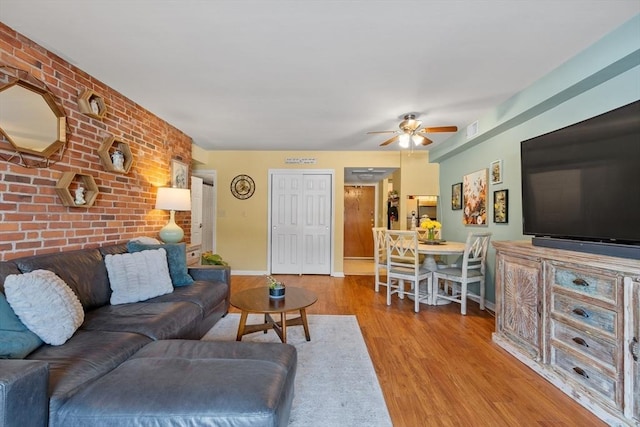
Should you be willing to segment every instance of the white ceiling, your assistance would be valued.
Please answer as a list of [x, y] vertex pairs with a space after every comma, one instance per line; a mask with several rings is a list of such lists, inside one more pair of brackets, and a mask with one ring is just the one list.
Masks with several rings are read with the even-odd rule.
[[[255, 150], [398, 150], [397, 143], [380, 149], [379, 144], [391, 135], [365, 135], [371, 130], [395, 130], [404, 113], [417, 112], [424, 126], [456, 125], [464, 132], [466, 126], [500, 103], [532, 83], [640, 12], [639, 0], [425, 0], [419, 1], [209, 0], [0, 0], [0, 21], [57, 54], [190, 135], [198, 146], [208, 149]], [[449, 134], [434, 134], [432, 147], [445, 141]]]

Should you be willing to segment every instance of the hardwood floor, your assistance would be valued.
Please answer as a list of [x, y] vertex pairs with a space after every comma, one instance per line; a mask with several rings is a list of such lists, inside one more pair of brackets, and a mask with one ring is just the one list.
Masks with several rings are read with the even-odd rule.
[[[312, 290], [318, 294], [318, 302], [307, 309], [308, 314], [353, 314], [357, 317], [380, 383], [394, 426], [399, 427], [436, 426], [605, 426], [601, 421], [491, 341], [491, 334], [494, 329], [494, 319], [488, 312], [480, 311], [476, 303], [470, 301], [467, 316], [460, 316], [458, 304], [442, 306], [421, 306], [421, 313], [414, 313], [412, 300], [400, 300], [394, 295], [390, 306], [386, 305], [386, 289], [378, 293], [373, 292], [373, 276], [348, 276], [344, 279], [325, 276], [295, 276], [277, 275], [289, 286], [297, 286]], [[234, 276], [232, 278], [232, 293], [251, 287], [265, 286], [264, 276]]]

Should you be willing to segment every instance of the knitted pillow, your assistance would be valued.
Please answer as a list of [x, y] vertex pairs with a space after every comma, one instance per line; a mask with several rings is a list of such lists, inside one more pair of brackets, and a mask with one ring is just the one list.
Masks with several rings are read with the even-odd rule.
[[194, 281], [192, 277], [188, 274], [188, 270], [186, 256], [186, 243], [166, 244], [146, 244], [135, 240], [127, 242], [127, 248], [130, 253], [146, 250], [162, 248], [166, 250], [169, 272], [173, 286], [178, 287], [192, 284]]
[[116, 254], [109, 254], [104, 257], [112, 292], [110, 301], [112, 305], [130, 303], [142, 301], [172, 292], [173, 288], [169, 273], [165, 248], [132, 253]]
[[75, 332], [84, 320], [84, 311], [78, 298], [65, 282], [53, 272], [46, 270], [35, 270], [28, 273], [7, 276], [4, 284], [6, 297], [11, 307], [22, 323], [38, 336], [46, 343], [53, 345], [60, 345], [65, 343]]

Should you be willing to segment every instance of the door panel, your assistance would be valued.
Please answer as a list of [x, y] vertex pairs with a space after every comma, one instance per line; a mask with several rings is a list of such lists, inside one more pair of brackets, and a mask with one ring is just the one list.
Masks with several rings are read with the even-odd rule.
[[299, 195], [302, 187], [302, 175], [273, 175], [272, 192], [272, 249], [271, 274], [301, 274], [301, 262], [298, 257], [302, 241], [299, 219], [300, 205], [302, 199]]
[[330, 198], [331, 177], [327, 175], [304, 175], [304, 210], [303, 214], [305, 219], [303, 228], [304, 254], [302, 265], [303, 274], [330, 274], [330, 249], [329, 245], [330, 239], [331, 209]]
[[192, 245], [201, 245], [202, 241], [202, 226], [203, 204], [203, 179], [198, 177], [192, 176], [191, 179], [191, 236], [190, 241]]
[[374, 254], [373, 238], [371, 230], [375, 223], [375, 186], [350, 186], [346, 185], [344, 188], [344, 257], [373, 258]]

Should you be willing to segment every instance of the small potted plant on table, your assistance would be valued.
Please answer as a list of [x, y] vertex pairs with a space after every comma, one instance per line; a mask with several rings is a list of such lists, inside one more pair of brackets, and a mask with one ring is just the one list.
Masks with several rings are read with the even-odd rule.
[[269, 289], [269, 297], [275, 299], [284, 298], [285, 294], [285, 286], [283, 282], [277, 281], [273, 276], [267, 275], [267, 281]]

